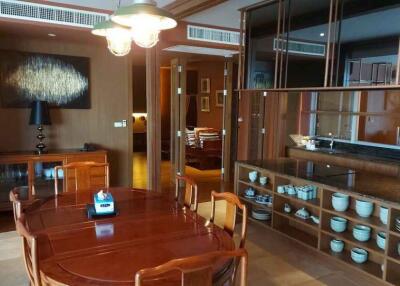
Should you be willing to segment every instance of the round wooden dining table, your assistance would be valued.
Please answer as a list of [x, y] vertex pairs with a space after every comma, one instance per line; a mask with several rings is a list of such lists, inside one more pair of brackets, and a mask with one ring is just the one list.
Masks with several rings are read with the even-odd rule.
[[[56, 285], [134, 285], [134, 277], [136, 272], [141, 269], [160, 265], [172, 259], [187, 257], [218, 250], [233, 250], [235, 247], [233, 239], [222, 229], [214, 225], [206, 225], [206, 220], [194, 212], [184, 209], [168, 197], [155, 192], [143, 190], [124, 188], [110, 188], [106, 190], [113, 194], [118, 212], [117, 216], [92, 219], [88, 219], [86, 211], [86, 205], [93, 202], [93, 196], [96, 191], [69, 193], [62, 193], [57, 196], [37, 201], [25, 211], [28, 229], [37, 237], [38, 243], [39, 266], [42, 278], [45, 284]], [[180, 277], [177, 272], [158, 280], [149, 281], [149, 285], [179, 285]], [[232, 266], [232, 261], [220, 260], [214, 267], [214, 278], [222, 277]]]

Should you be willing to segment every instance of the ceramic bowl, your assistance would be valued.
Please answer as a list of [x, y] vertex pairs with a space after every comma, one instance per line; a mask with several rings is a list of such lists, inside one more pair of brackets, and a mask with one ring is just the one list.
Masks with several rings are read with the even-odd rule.
[[367, 226], [361, 225], [355, 225], [353, 229], [353, 236], [356, 240], [364, 242], [369, 240], [371, 236], [371, 228]]
[[400, 241], [397, 245], [397, 250], [399, 257], [400, 255]]
[[373, 203], [368, 201], [358, 200], [356, 200], [356, 211], [358, 215], [365, 218], [370, 217], [373, 212]]
[[333, 252], [335, 252], [339, 253], [343, 251], [344, 247], [344, 242], [342, 240], [334, 239], [330, 241], [330, 247]]
[[253, 172], [249, 172], [249, 177], [250, 181], [254, 183], [257, 179], [257, 172], [255, 171], [251, 171]]
[[334, 193], [332, 196], [332, 205], [335, 210], [341, 212], [346, 211], [349, 205], [349, 196], [345, 194], [339, 193]]
[[359, 264], [366, 262], [368, 258], [368, 252], [366, 250], [359, 248], [353, 248], [351, 251], [351, 257], [353, 261]]
[[380, 209], [380, 220], [383, 224], [387, 225], [388, 221], [388, 208], [381, 206]]
[[281, 186], [283, 185], [277, 187], [277, 192], [281, 194], [284, 194], [285, 192], [285, 186]]
[[386, 233], [384, 232], [378, 232], [376, 238], [376, 242], [379, 248], [383, 250], [385, 249], [386, 241]]
[[266, 185], [268, 182], [268, 177], [262, 176], [260, 177], [259, 178], [259, 183], [262, 185]]
[[330, 221], [330, 223], [331, 229], [335, 231], [336, 232], [343, 232], [346, 230], [347, 226], [347, 219], [339, 217], [332, 217]]

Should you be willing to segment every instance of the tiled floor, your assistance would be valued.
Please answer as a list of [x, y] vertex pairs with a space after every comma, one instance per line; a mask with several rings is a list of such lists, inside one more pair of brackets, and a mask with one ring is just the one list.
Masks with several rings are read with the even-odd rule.
[[[331, 259], [306, 248], [281, 235], [250, 223], [249, 226], [247, 243], [246, 247], [249, 253], [249, 286], [362, 286], [376, 286], [385, 284], [367, 277], [352, 269], [337, 263]], [[20, 253], [20, 241], [15, 232], [0, 233], [0, 285], [9, 286], [18, 286], [27, 285], [27, 280], [23, 263]], [[225, 209], [224, 202], [218, 200], [216, 211], [216, 223], [222, 223]], [[199, 204], [199, 214], [209, 219], [210, 207], [210, 202]]]

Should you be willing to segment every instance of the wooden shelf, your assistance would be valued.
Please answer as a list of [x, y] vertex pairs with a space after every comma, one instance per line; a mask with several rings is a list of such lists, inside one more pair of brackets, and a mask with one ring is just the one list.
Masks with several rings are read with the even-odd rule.
[[263, 192], [267, 192], [267, 193], [272, 195], [273, 193], [271, 184], [269, 182], [268, 184], [264, 186], [258, 183], [253, 183], [249, 181], [239, 180], [238, 181], [239, 183], [244, 184], [255, 189]]
[[308, 206], [314, 208], [320, 208], [320, 200], [319, 198], [310, 200], [303, 200], [299, 199], [295, 196], [290, 196], [286, 194], [281, 194], [276, 192], [275, 194], [278, 196], [288, 199], [288, 200], [297, 202], [306, 206]]
[[371, 237], [370, 241], [364, 242], [359, 241], [354, 238], [352, 233], [348, 231], [346, 231], [342, 233], [337, 233], [333, 231], [322, 230], [323, 232], [324, 233], [333, 237], [338, 238], [346, 242], [356, 246], [362, 248], [379, 255], [383, 256], [385, 255], [385, 251], [379, 248], [376, 243], [376, 240]]
[[303, 225], [307, 227], [309, 227], [317, 231], [319, 230], [319, 225], [313, 223], [311, 219], [304, 220], [299, 218], [294, 215], [294, 213], [287, 214], [280, 211], [274, 210], [274, 213], [287, 218]]
[[293, 227], [289, 225], [283, 225], [285, 226], [281, 226], [274, 228], [278, 231], [282, 233], [291, 238], [295, 239], [300, 242], [300, 243], [305, 244], [311, 247], [316, 248], [318, 247], [318, 237], [305, 232], [297, 228]]
[[251, 205], [258, 207], [256, 208], [260, 208], [268, 210], [272, 212], [272, 206], [270, 206], [258, 203], [255, 200], [247, 198], [243, 196], [239, 196], [240, 200], [241, 200], [248, 203], [253, 204]]
[[321, 251], [341, 261], [354, 267], [378, 278], [382, 279], [383, 273], [382, 275], [381, 265], [375, 262], [369, 260], [362, 264], [358, 264], [354, 262], [351, 258], [351, 254], [349, 250], [345, 250], [341, 253], [338, 253], [334, 252], [329, 249], [322, 249]]
[[[400, 232], [396, 232], [393, 228], [393, 211], [396, 216], [400, 216], [400, 206], [388, 206], [392, 219], [390, 226], [382, 223], [379, 218], [379, 208], [376, 207], [372, 216], [368, 218], [362, 218], [355, 212], [355, 199], [351, 200], [349, 208], [346, 212], [335, 211], [331, 204], [332, 193], [338, 192], [349, 193], [354, 198], [359, 199], [358, 194], [352, 194], [347, 190], [341, 190], [328, 185], [322, 185], [306, 179], [291, 176], [267, 169], [265, 171], [257, 167], [252, 168], [250, 164], [238, 162], [235, 177], [235, 190], [237, 194], [242, 195], [245, 188], [251, 187], [263, 193], [273, 195], [273, 207], [257, 204], [254, 200], [239, 196], [250, 208], [249, 221], [268, 228], [292, 239], [305, 246], [317, 250], [321, 253], [357, 269], [370, 276], [380, 280], [386, 279], [386, 282], [396, 285], [400, 285], [400, 257], [394, 249], [400, 241]], [[287, 184], [298, 185], [307, 184], [319, 186], [317, 199], [309, 200], [302, 200], [286, 194], [281, 194], [276, 191], [276, 186]], [[312, 214], [320, 217], [320, 224], [315, 224], [311, 219], [305, 220], [296, 217], [294, 213], [286, 214], [283, 209], [285, 203], [291, 204], [295, 209], [303, 207], [307, 208]], [[370, 241], [361, 242], [353, 238], [352, 227], [357, 224], [365, 225], [372, 228]], [[330, 229], [329, 217], [338, 216], [348, 219], [348, 231], [341, 233], [337, 233]], [[270, 180], [266, 186], [261, 186], [258, 182], [252, 183], [245, 177], [244, 171], [248, 172], [254, 170], [263, 173], [267, 173]], [[358, 264], [351, 259], [350, 250], [355, 247], [363, 248], [369, 252], [369, 259], [366, 263]], [[259, 221], [251, 217], [251, 208], [261, 208], [272, 212], [272, 221]], [[345, 241], [345, 250], [341, 253], [335, 253], [330, 250], [330, 241], [335, 238]], [[380, 249], [376, 243], [376, 233], [381, 231], [387, 233], [386, 250]], [[369, 198], [377, 206], [385, 205], [382, 201]], [[385, 268], [383, 272], [382, 268], [383, 264]]]
[[382, 223], [378, 217], [372, 216], [368, 218], [363, 218], [358, 215], [355, 210], [351, 209], [346, 210], [348, 211], [340, 212], [336, 211], [331, 207], [329, 208], [324, 208], [323, 211], [338, 216], [345, 218], [352, 221], [378, 229], [380, 231], [387, 231], [387, 226]]

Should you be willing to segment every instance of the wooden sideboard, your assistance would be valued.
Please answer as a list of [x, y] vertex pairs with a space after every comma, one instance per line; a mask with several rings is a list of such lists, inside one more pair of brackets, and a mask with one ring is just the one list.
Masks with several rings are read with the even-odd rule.
[[[372, 277], [393, 285], [400, 285], [400, 235], [400, 231], [396, 231], [395, 222], [396, 218], [400, 217], [400, 181], [398, 177], [388, 176], [362, 171], [354, 171], [346, 168], [323, 164], [318, 164], [311, 161], [284, 158], [275, 160], [237, 162], [235, 166], [235, 192], [247, 206], [249, 220], [264, 227], [278, 232], [302, 244], [349, 266], [359, 270]], [[278, 186], [285, 185], [300, 186], [311, 185], [317, 189], [317, 195], [315, 199], [304, 200], [295, 195], [289, 195], [278, 190]], [[331, 202], [333, 193], [342, 193], [350, 196], [350, 204], [346, 211], [341, 212], [334, 209]], [[359, 217], [355, 209], [356, 200], [373, 202], [374, 210], [371, 216], [367, 218]], [[371, 238], [365, 242], [360, 242], [353, 237], [352, 230], [357, 223], [371, 228]], [[369, 253], [368, 261], [362, 264], [358, 264], [352, 261], [350, 254], [351, 249], [356, 247], [364, 249]], [[256, 194], [272, 196], [272, 203], [268, 205], [259, 204], [253, 199], [245, 196], [248, 188], [255, 190]], [[336, 216], [347, 219], [347, 229], [343, 232], [339, 233], [332, 230], [330, 224], [331, 218]], [[319, 218], [319, 222], [314, 222], [311, 218], [303, 219], [296, 217], [294, 212], [304, 207], [310, 214]], [[330, 242], [334, 239], [341, 239], [345, 245], [343, 252], [337, 253], [330, 250]], [[254, 218], [252, 212], [257, 209], [264, 210], [271, 214], [270, 219], [265, 221]], [[260, 185], [258, 178], [254, 183], [249, 180], [249, 172], [257, 172], [258, 177], [263, 176], [268, 177], [268, 184]], [[378, 248], [376, 240], [377, 232], [384, 232], [386, 236], [386, 241], [384, 249]], [[388, 209], [388, 223], [384, 224], [380, 219], [381, 206]], [[291, 208], [290, 214], [284, 211], [285, 204], [289, 204]]]
[[[56, 150], [45, 154], [39, 155], [32, 152], [20, 152], [0, 153], [0, 211], [10, 210], [13, 207], [9, 201], [9, 191], [13, 188], [19, 186], [24, 186], [26, 191], [22, 195], [22, 200], [28, 200], [34, 195], [44, 197], [51, 195], [54, 190], [54, 167], [74, 162], [87, 161], [92, 161], [100, 163], [107, 163], [107, 152], [103, 150], [84, 152], [77, 150]], [[92, 175], [95, 181], [101, 183], [105, 176], [105, 170], [101, 169], [95, 169]], [[67, 174], [66, 177], [70, 180], [74, 179], [74, 174]]]

